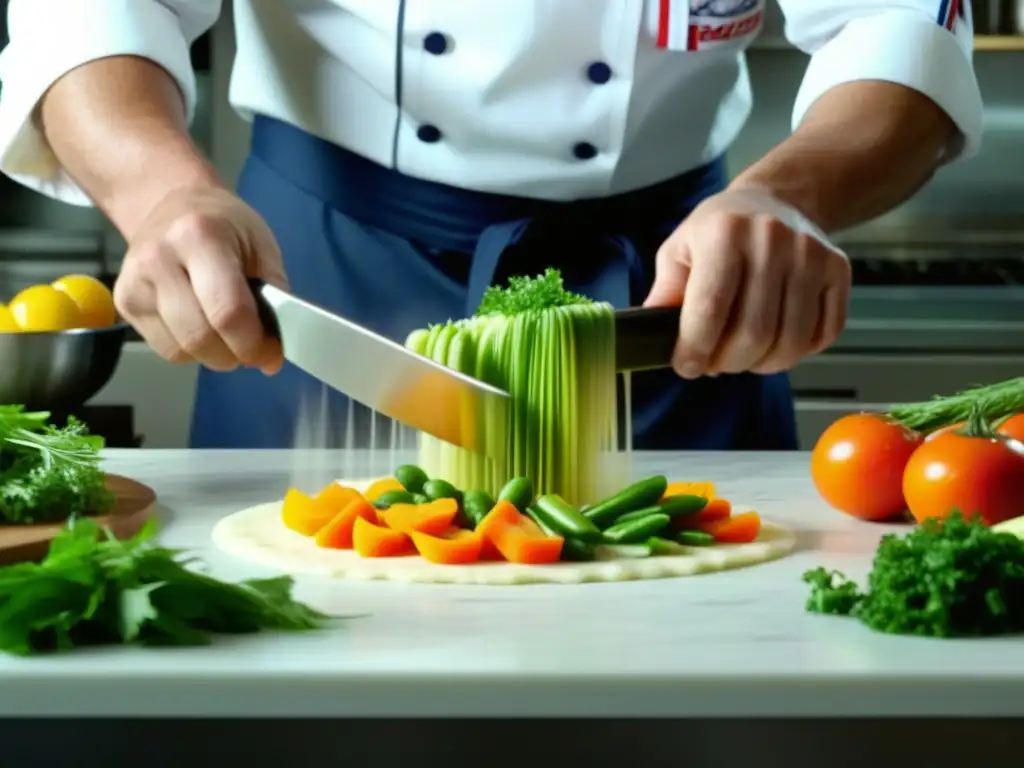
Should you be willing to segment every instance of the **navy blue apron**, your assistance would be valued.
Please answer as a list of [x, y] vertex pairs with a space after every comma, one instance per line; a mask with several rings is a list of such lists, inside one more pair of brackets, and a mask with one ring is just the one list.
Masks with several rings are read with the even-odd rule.
[[[402, 175], [279, 121], [259, 116], [254, 122], [252, 150], [239, 182], [239, 194], [265, 218], [280, 244], [292, 290], [299, 296], [337, 312], [400, 342], [416, 327], [473, 314], [486, 288], [515, 274], [534, 275], [550, 265], [560, 269], [568, 287], [619, 308], [640, 304], [651, 286], [656, 248], [701, 200], [723, 188], [727, 180], [723, 159], [653, 187], [600, 199], [561, 203], [467, 191]], [[794, 410], [787, 376], [742, 374], [684, 381], [669, 369], [632, 375], [633, 448], [644, 450], [791, 450], [797, 447]], [[226, 373], [200, 371], [190, 442], [194, 448], [291, 448], [301, 404], [323, 397], [323, 385], [289, 364], [274, 378], [249, 369]], [[329, 446], [341, 445], [348, 412], [347, 398], [333, 391], [328, 395], [327, 426], [337, 430], [324, 436]], [[367, 432], [368, 411], [356, 406], [357, 435]], [[376, 435], [391, 434], [377, 426]]]

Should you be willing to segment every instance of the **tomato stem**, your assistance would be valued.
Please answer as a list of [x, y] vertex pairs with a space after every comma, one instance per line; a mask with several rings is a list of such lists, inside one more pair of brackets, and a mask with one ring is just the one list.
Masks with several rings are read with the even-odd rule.
[[986, 416], [984, 408], [978, 403], [974, 403], [971, 407], [965, 424], [958, 432], [967, 437], [992, 439], [1002, 437], [993, 430], [991, 422]]

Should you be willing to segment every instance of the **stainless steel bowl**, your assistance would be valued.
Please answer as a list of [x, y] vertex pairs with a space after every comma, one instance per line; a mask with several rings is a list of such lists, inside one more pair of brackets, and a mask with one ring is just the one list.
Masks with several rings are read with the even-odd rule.
[[128, 330], [128, 324], [118, 324], [103, 329], [81, 329], [59, 332], [15, 333], [0, 333], [0, 404], [22, 404], [32, 409], [66, 412], [82, 406], [109, 381], [117, 367]]

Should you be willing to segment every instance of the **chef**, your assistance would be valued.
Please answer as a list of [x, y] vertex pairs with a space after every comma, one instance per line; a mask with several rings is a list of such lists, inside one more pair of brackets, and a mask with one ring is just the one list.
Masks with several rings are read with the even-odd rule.
[[[795, 449], [794, 411], [786, 370], [832, 343], [845, 325], [851, 268], [828, 234], [880, 215], [912, 196], [940, 166], [978, 151], [983, 109], [971, 63], [972, 27], [967, 0], [781, 0], [789, 40], [811, 56], [793, 111], [793, 134], [730, 180], [723, 158], [751, 112], [752, 96], [745, 51], [762, 27], [765, 8], [756, 0], [234, 0], [237, 52], [230, 88], [230, 102], [252, 125], [252, 148], [235, 193], [193, 144], [186, 131], [197, 101], [188, 48], [223, 12], [220, 0], [9, 0], [9, 43], [0, 58], [0, 168], [13, 179], [61, 201], [100, 207], [130, 245], [114, 292], [118, 309], [162, 358], [201, 364], [191, 437], [194, 448], [291, 447], [299, 405], [317, 389], [308, 376], [288, 364], [259, 323], [243, 276], [260, 276], [399, 341], [413, 328], [473, 313], [486, 286], [551, 266], [561, 268], [569, 287], [619, 307], [640, 304], [682, 307], [673, 369], [633, 376], [634, 446], [646, 449]], [[337, 395], [330, 420], [344, 419], [346, 402]]]

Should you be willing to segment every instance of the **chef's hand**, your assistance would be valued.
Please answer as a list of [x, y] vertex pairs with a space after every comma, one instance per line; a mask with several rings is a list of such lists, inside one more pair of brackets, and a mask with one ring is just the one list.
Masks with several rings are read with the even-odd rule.
[[765, 374], [788, 370], [805, 357], [826, 348], [837, 338], [845, 324], [852, 270], [846, 257], [807, 217], [758, 188], [729, 189], [702, 202], [665, 242], [657, 254], [655, 282], [644, 306], [682, 306], [679, 335], [672, 366], [684, 378], [750, 371]]
[[255, 211], [226, 189], [205, 188], [172, 191], [154, 208], [128, 242], [129, 247], [113, 292], [117, 309], [160, 356], [174, 363], [196, 361], [216, 371], [230, 371], [242, 365], [273, 373], [283, 365], [281, 345], [265, 333], [245, 277], [258, 277], [284, 288], [287, 284], [278, 247], [269, 228]]

